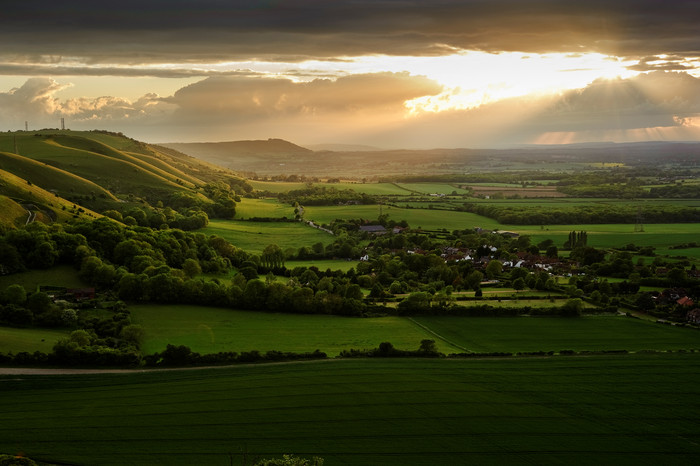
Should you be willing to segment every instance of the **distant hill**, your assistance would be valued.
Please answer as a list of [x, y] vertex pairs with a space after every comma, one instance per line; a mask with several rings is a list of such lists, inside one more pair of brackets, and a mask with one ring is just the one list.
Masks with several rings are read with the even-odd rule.
[[329, 143], [327, 144], [317, 144], [306, 146], [310, 149], [317, 151], [326, 151], [343, 152], [347, 152], [382, 151], [383, 149], [373, 146], [354, 144], [337, 144]]
[[270, 169], [276, 172], [284, 172], [286, 164], [295, 160], [304, 160], [314, 157], [314, 151], [281, 139], [269, 139], [267, 140], [248, 140], [210, 143], [206, 142], [200, 143], [162, 143], [161, 146], [177, 150], [197, 158], [241, 173], [264, 172]]
[[569, 170], [577, 167], [584, 168], [586, 164], [619, 164], [654, 167], [660, 164], [697, 164], [700, 160], [700, 143], [664, 142], [652, 142], [623, 144], [609, 143], [558, 145], [537, 145], [506, 149], [442, 149], [418, 150], [371, 150], [366, 146], [336, 146], [336, 150], [313, 151], [281, 140], [183, 144], [166, 144], [185, 153], [231, 169], [248, 176], [263, 176], [270, 177], [294, 175], [323, 178], [338, 177], [374, 179], [378, 178], [446, 174], [452, 174], [501, 171]]

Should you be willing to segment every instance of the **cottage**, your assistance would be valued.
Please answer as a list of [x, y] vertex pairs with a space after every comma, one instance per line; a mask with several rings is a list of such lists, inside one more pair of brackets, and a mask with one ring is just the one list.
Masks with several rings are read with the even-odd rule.
[[384, 226], [380, 225], [363, 225], [359, 227], [360, 231], [369, 233], [377, 235], [381, 235], [386, 233], [387, 231]]

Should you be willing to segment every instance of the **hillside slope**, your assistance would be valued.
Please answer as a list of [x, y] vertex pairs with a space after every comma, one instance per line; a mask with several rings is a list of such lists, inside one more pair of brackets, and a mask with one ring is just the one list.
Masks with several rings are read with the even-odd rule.
[[[149, 145], [118, 134], [101, 131], [84, 131], [42, 130], [33, 132], [0, 133], [0, 192], [3, 210], [8, 212], [1, 221], [11, 227], [21, 226], [19, 218], [28, 216], [25, 205], [37, 204], [37, 220], [50, 222], [55, 220], [64, 221], [88, 213], [115, 211], [129, 215], [128, 211], [135, 209], [145, 211], [147, 217], [159, 213], [158, 209], [169, 207], [187, 218], [196, 214], [190, 209], [203, 210], [210, 215], [231, 215], [233, 211], [231, 199], [248, 187], [245, 181], [230, 171], [167, 148]], [[137, 212], [138, 224], [148, 225], [149, 221]], [[162, 224], [158, 217], [151, 221], [157, 225]], [[160, 212], [172, 219], [174, 213]]]

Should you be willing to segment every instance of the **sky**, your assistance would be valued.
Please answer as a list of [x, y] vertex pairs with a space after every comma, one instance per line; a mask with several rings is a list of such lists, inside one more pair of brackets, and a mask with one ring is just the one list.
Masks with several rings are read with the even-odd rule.
[[508, 147], [513, 145], [597, 142], [700, 141], [700, 2], [687, 0], [531, 0], [299, 0], [122, 0], [118, 2], [25, 0], [4, 3], [0, 11], [0, 131], [59, 127], [63, 117], [69, 129], [106, 129], [148, 142], [187, 142], [282, 138], [298, 144], [358, 144], [386, 148]]

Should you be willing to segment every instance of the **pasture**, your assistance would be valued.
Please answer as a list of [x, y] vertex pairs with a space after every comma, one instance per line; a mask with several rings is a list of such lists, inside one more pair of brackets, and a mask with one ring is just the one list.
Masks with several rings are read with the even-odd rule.
[[700, 333], [697, 329], [673, 327], [649, 321], [620, 316], [587, 316], [579, 318], [537, 317], [468, 318], [445, 316], [422, 316], [411, 318], [449, 341], [453, 342], [474, 352], [513, 352], [574, 350], [579, 351], [618, 350], [623, 349], [631, 351], [657, 350], [700, 349]]
[[291, 270], [298, 266], [305, 267], [310, 267], [315, 266], [321, 271], [325, 271], [329, 269], [333, 271], [339, 270], [346, 272], [351, 268], [356, 267], [359, 261], [355, 260], [335, 259], [337, 260], [329, 259], [313, 259], [309, 260], [289, 260], [285, 262], [285, 267]]
[[695, 440], [700, 412], [700, 356], [696, 354], [641, 355], [467, 360], [346, 360], [270, 365], [252, 365], [218, 369], [110, 374], [0, 376], [0, 413], [0, 452], [20, 454], [51, 464], [242, 465], [292, 452], [302, 457], [321, 456], [327, 465], [484, 464], [698, 464], [700, 446]]
[[[398, 349], [413, 350], [418, 348], [421, 340], [434, 338], [429, 332], [407, 319], [396, 317], [381, 317], [368, 319], [319, 315], [280, 314], [182, 305], [165, 306], [151, 305], [130, 306], [132, 321], [145, 328], [145, 340], [142, 346], [143, 355], [164, 350], [167, 344], [185, 345], [200, 353], [213, 353], [221, 351], [234, 351], [238, 352], [256, 350], [263, 352], [271, 350], [302, 352], [320, 350], [334, 357], [345, 349], [368, 349], [376, 347], [383, 341], [391, 341]], [[460, 350], [438, 340], [439, 351], [455, 352]]]
[[247, 219], [255, 217], [272, 218], [281, 218], [285, 217], [291, 219], [295, 218], [294, 207], [288, 204], [281, 203], [275, 199], [256, 199], [242, 198], [240, 203], [236, 204], [236, 219]]
[[[221, 351], [267, 351], [272, 350], [304, 352], [318, 349], [335, 356], [345, 349], [372, 349], [387, 340], [403, 351], [416, 349], [422, 339], [435, 339], [441, 352], [450, 353], [468, 350], [474, 352], [505, 352], [579, 350], [612, 350], [623, 349], [631, 351], [656, 350], [700, 349], [700, 330], [676, 327], [620, 316], [590, 316], [579, 318], [539, 317], [468, 317], [434, 316], [358, 318], [318, 315], [281, 314], [184, 305], [130, 305], [132, 320], [145, 328], [145, 337], [141, 352], [147, 354], [162, 351], [167, 344], [185, 345], [200, 353], [213, 353]], [[528, 302], [518, 300], [517, 305], [545, 306], [550, 303], [546, 300]], [[462, 302], [466, 305], [498, 305], [497, 301]]]
[[51, 329], [23, 328], [4, 327], [0, 326], [0, 353], [6, 354], [11, 353], [16, 354], [20, 352], [27, 352], [31, 353], [38, 351], [50, 353], [54, 345], [59, 339], [67, 337], [70, 331], [63, 329], [59, 330]]
[[284, 250], [288, 248], [297, 249], [302, 246], [311, 246], [316, 243], [321, 242], [324, 246], [333, 242], [334, 236], [300, 222], [266, 222], [238, 221], [211, 219], [208, 226], [198, 231], [208, 235], [219, 235], [237, 247], [251, 253], [260, 254], [269, 244], [276, 244]]
[[44, 285], [59, 286], [69, 288], [79, 288], [87, 286], [79, 277], [76, 269], [67, 265], [59, 265], [48, 269], [40, 269], [8, 275], [0, 275], [0, 291], [4, 290], [7, 286], [14, 284], [18, 284], [23, 286], [27, 292], [32, 292], [36, 291], [39, 285]]
[[[500, 224], [494, 220], [475, 214], [463, 212], [423, 209], [409, 209], [385, 205], [381, 207], [382, 214], [388, 214], [390, 220], [398, 221], [406, 220], [411, 228], [421, 228], [425, 230], [438, 230], [445, 229], [449, 231], [467, 229], [478, 227], [490, 229], [500, 228]], [[317, 223], [329, 223], [336, 219], [355, 219], [359, 218], [375, 220], [379, 217], [380, 205], [355, 205], [353, 206], [307, 206], [304, 217]]]

